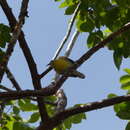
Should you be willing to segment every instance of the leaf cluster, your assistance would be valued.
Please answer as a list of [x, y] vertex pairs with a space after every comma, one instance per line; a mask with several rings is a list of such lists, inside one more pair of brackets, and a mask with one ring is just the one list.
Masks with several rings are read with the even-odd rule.
[[[123, 102], [119, 104], [114, 105], [114, 110], [116, 114], [116, 116], [123, 120], [128, 120], [128, 123], [125, 130], [130, 130], [130, 121], [129, 123], [130, 117], [130, 101], [126, 102]], [[127, 68], [125, 69], [124, 70], [126, 74], [120, 77], [120, 81], [121, 87], [120, 88], [127, 91], [127, 94], [130, 94], [130, 69]], [[117, 96], [118, 95], [112, 93], [108, 95], [108, 98], [112, 98]]]
[[[64, 0], [60, 5], [59, 7], [61, 8], [65, 8], [65, 15], [72, 15], [78, 3], [81, 2], [79, 12], [76, 18], [76, 26], [80, 32], [87, 32], [88, 36], [87, 34], [86, 40], [88, 48], [94, 47], [96, 45], [106, 37], [106, 35], [107, 35], [115, 31], [125, 24], [130, 21], [130, 6], [129, 8], [130, 1], [128, 0], [111, 0], [113, 1], [107, 0]], [[123, 58], [128, 58], [130, 55], [130, 44], [129, 30], [118, 37], [114, 39], [107, 45], [108, 49], [113, 51], [113, 57], [115, 65], [118, 68], [116, 69], [120, 69], [120, 66], [122, 62]], [[57, 0], [60, 1], [62, 0]]]

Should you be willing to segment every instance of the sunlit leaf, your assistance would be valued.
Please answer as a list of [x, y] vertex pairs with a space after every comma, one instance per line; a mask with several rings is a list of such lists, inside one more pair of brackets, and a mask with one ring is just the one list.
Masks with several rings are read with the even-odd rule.
[[106, 97], [111, 98], [117, 97], [117, 95], [113, 93], [111, 93]]
[[126, 120], [130, 120], [130, 102], [125, 102], [118, 104], [114, 105], [114, 109], [116, 113], [117, 116], [121, 119]]
[[29, 100], [19, 100], [18, 103], [19, 106], [22, 111], [34, 111], [38, 109], [36, 104], [31, 103]]
[[130, 82], [130, 75], [123, 75], [120, 79], [120, 83], [123, 84], [128, 83], [126, 82]]
[[33, 113], [28, 121], [29, 123], [33, 123], [39, 120], [40, 116], [39, 112], [34, 112], [36, 113]]
[[125, 67], [124, 71], [129, 74], [130, 74], [130, 69], [126, 68]]
[[126, 83], [121, 85], [121, 89], [126, 90], [130, 90], [130, 82], [128, 82]]

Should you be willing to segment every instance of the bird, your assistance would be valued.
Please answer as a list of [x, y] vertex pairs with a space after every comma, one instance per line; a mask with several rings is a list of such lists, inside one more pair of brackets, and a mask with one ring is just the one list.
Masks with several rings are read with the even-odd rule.
[[[62, 56], [58, 57], [58, 58], [51, 61], [50, 62], [48, 65], [50, 65], [57, 73], [63, 75], [66, 71], [67, 73], [67, 70], [73, 66], [75, 62], [69, 58], [64, 56]], [[69, 74], [69, 77], [77, 77], [83, 79], [85, 78], [85, 75], [82, 73], [74, 69], [72, 69]]]

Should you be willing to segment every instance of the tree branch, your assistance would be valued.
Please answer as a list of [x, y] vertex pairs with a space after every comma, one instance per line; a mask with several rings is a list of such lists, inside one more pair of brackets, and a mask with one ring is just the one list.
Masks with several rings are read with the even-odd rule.
[[5, 70], [8, 78], [11, 82], [17, 91], [20, 91], [21, 89], [20, 85], [18, 83], [11, 72], [10, 71], [8, 67], [7, 66], [6, 70]]
[[56, 112], [54, 113], [58, 113], [64, 110], [65, 110], [66, 104], [67, 106], [67, 98], [63, 90], [64, 89], [59, 89], [55, 95], [57, 98], [57, 102], [56, 100], [57, 105], [55, 110]]
[[9, 89], [9, 91], [7, 92], [0, 92], [0, 100], [5, 100], [3, 99], [8, 100], [14, 100], [24, 98], [33, 97], [37, 97], [42, 98], [40, 97], [44, 98], [42, 97], [47, 97], [49, 92], [50, 95], [53, 95], [54, 93], [54, 91], [50, 90], [54, 87], [51, 87], [55, 84], [50, 84], [52, 85], [48, 86], [48, 88], [43, 88], [39, 90], [28, 90], [14, 91]]
[[[36, 90], [41, 89], [41, 85], [39, 77], [37, 70], [37, 68], [35, 62], [33, 58], [30, 50], [24, 37], [24, 34], [22, 30], [21, 33], [18, 38], [18, 40], [20, 44], [20, 46], [23, 52], [25, 57], [28, 64], [29, 69], [31, 74], [33, 85], [34, 86]], [[12, 11], [8, 5], [8, 4], [6, 0], [1, 0], [0, 3], [5, 14], [7, 18], [12, 29], [13, 29], [15, 25], [17, 22], [15, 17], [12, 12]], [[47, 118], [49, 118], [47, 113], [46, 110], [45, 105], [43, 99], [43, 98], [38, 97], [38, 103], [39, 109], [41, 116], [42, 121], [47, 120], [49, 119]]]
[[44, 72], [39, 75], [40, 80], [42, 78], [48, 73], [52, 70], [52, 67], [49, 66]]
[[[8, 45], [8, 47], [5, 55], [3, 59], [4, 59], [2, 63], [0, 65], [0, 82], [1, 82], [5, 71], [6, 67], [11, 56], [13, 52], [14, 48], [14, 47], [19, 36], [21, 31], [21, 29], [24, 23], [25, 17], [26, 15], [27, 17], [27, 10], [28, 4], [28, 0], [23, 0], [21, 7], [21, 9], [18, 22], [16, 24], [13, 31], [12, 37]], [[5, 1], [3, 0], [1, 0], [0, 3], [3, 9]]]
[[60, 52], [63, 47], [68, 39], [70, 35], [74, 22], [76, 17], [78, 13], [81, 2], [80, 1], [78, 5], [77, 6], [77, 7], [74, 12], [69, 24], [68, 27], [66, 34], [61, 42], [59, 47], [56, 52], [52, 60], [56, 59]]
[[80, 33], [77, 29], [76, 29], [73, 35], [72, 36], [72, 37], [66, 49], [65, 54], [66, 57], [70, 57], [69, 56], [75, 43]]
[[13, 90], [6, 87], [2, 85], [0, 85], [0, 89], [7, 91], [13, 91]]
[[[78, 59], [80, 60], [77, 60], [75, 65], [73, 66], [74, 67], [69, 69], [74, 69], [77, 68], [87, 60], [95, 53], [100, 49], [106, 45], [107, 43], [111, 42], [114, 38], [118, 36], [122, 33], [130, 29], [130, 22], [129, 22], [126, 24], [121, 28], [115, 32], [114, 32], [111, 34], [105, 39], [99, 43], [98, 44], [98, 45], [92, 48], [88, 51], [82, 56], [80, 56], [82, 57]], [[44, 88], [42, 88], [42, 92], [44, 96], [49, 96], [55, 94], [56, 91], [60, 88], [61, 88], [61, 87], [65, 81], [66, 81], [68, 77], [66, 76], [68, 76], [67, 73], [69, 72], [66, 72], [60, 79], [53, 84], [53, 83]], [[67, 70], [69, 71], [71, 70]]]
[[75, 65], [75, 68], [77, 68], [81, 65], [87, 60], [95, 53], [100, 49], [102, 48], [110, 42], [115, 38], [121, 34], [125, 32], [130, 29], [130, 22], [129, 22], [115, 32], [111, 33], [107, 38], [98, 43], [97, 44], [96, 46], [92, 48], [77, 60], [76, 63], [78, 65]]
[[129, 22], [126, 24], [118, 30], [117, 31], [112, 33], [105, 39], [100, 42], [94, 47], [90, 49], [82, 56], [76, 61], [73, 67], [69, 68], [67, 72], [63, 75], [62, 74], [62, 78], [61, 76], [58, 81], [56, 81], [55, 85], [51, 86], [53, 87], [51, 89], [50, 86], [46, 87], [47, 90], [48, 88], [48, 96], [53, 93], [54, 93], [59, 89], [60, 89], [63, 84], [67, 79], [69, 75], [68, 75], [71, 70], [73, 69], [77, 69], [79, 67], [86, 61], [94, 54], [100, 49], [102, 48], [110, 42], [115, 38], [124, 32], [130, 29], [130, 22]]
[[[38, 128], [37, 130], [44, 130], [42, 129], [48, 130], [53, 128], [62, 122], [62, 120], [63, 120], [69, 117], [70, 116], [83, 112], [85, 112], [109, 106], [119, 103], [123, 102], [124, 101], [129, 101], [130, 99], [130, 95], [126, 95], [128, 96], [120, 96], [118, 99], [118, 97], [110, 99], [103, 100], [102, 102], [97, 102], [91, 103], [87, 105], [78, 107], [77, 108], [73, 108], [68, 110], [66, 110], [58, 114], [52, 118], [51, 117], [51, 121], [47, 122], [50, 124], [51, 124], [49, 127], [47, 123], [45, 123], [47, 124], [41, 124]], [[77, 68], [81, 65], [87, 60], [95, 53], [100, 49], [102, 48], [111, 41], [118, 36], [124, 32], [130, 29], [130, 22], [129, 22], [126, 24], [121, 28], [115, 32], [114, 32], [111, 34], [105, 39], [99, 43], [94, 47], [92, 48], [88, 51], [76, 61], [75, 65], [71, 68], [57, 81], [52, 90], [55, 91], [53, 90], [57, 91], [63, 84], [67, 78], [67, 76], [66, 78], [68, 72], [72, 69], [76, 69]]]
[[[64, 120], [71, 116], [84, 112], [86, 112], [99, 109], [110, 106], [126, 101], [130, 101], [130, 95], [126, 95], [124, 96], [119, 96], [109, 99], [105, 99], [100, 101], [94, 102], [89, 103], [85, 105], [81, 105], [77, 107], [70, 108], [59, 113], [53, 117], [51, 118], [49, 122], [45, 124], [41, 124], [37, 129], [38, 130], [49, 130], [57, 126], [58, 125]], [[49, 124], [51, 125], [48, 125]]]
[[43, 90], [25, 90], [21, 91], [12, 91], [4, 92], [0, 92], [0, 100], [15, 100], [23, 98], [34, 97], [42, 97], [42, 99], [45, 95], [46, 97], [46, 92]]
[[[77, 8], [76, 8], [72, 17], [68, 26], [67, 32], [66, 33], [63, 39], [60, 44], [60, 45], [55, 54], [53, 58], [52, 59], [52, 60], [56, 59], [60, 52], [63, 47], [67, 41], [70, 35], [74, 22], [76, 17], [79, 10], [80, 4], [81, 4], [80, 2], [77, 6]], [[49, 66], [43, 73], [39, 75], [39, 78], [43, 78], [46, 74], [52, 70], [51, 66], [50, 68]], [[74, 35], [74, 39], [72, 39], [73, 41], [72, 40], [73, 44], [79, 34], [78, 32], [74, 32], [77, 34]]]

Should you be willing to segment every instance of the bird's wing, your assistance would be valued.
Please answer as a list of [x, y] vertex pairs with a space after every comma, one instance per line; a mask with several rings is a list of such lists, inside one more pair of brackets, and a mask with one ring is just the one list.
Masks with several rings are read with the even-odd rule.
[[73, 64], [76, 63], [74, 61], [69, 58], [65, 57], [64, 58]]

